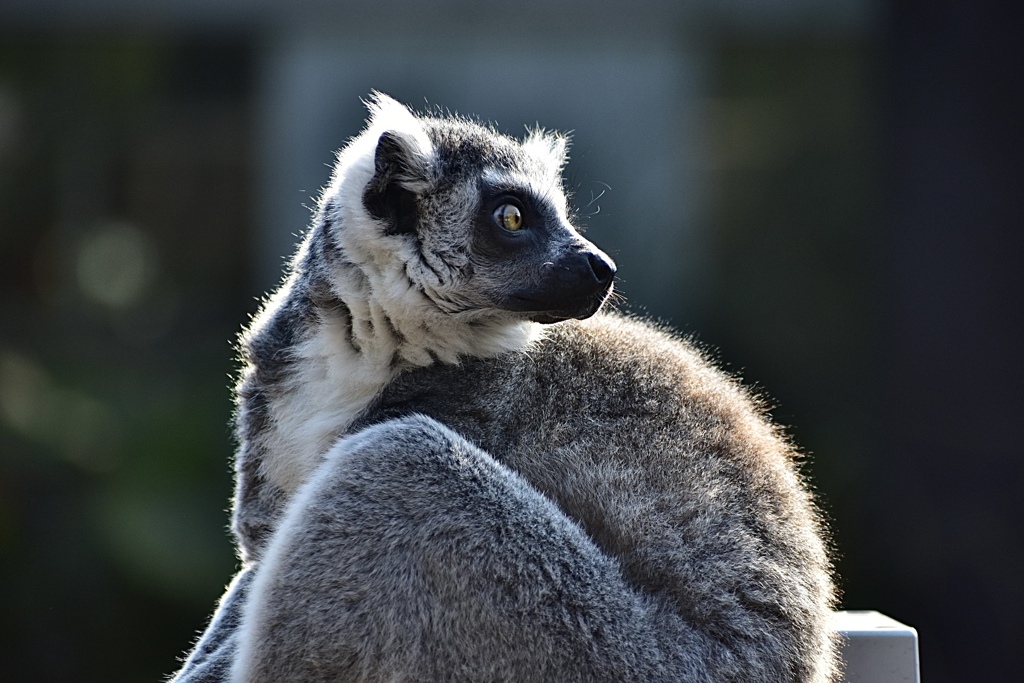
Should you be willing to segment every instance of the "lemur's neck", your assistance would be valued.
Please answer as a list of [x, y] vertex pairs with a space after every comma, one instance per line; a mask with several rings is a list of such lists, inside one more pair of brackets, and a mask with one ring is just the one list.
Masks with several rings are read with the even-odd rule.
[[287, 298], [307, 301], [311, 315], [305, 316], [307, 324], [290, 350], [291, 368], [269, 401], [272, 429], [265, 436], [262, 467], [264, 475], [289, 494], [308, 478], [328, 450], [399, 372], [438, 363], [454, 364], [466, 356], [486, 357], [525, 347], [539, 336], [539, 325], [481, 313], [453, 315], [438, 311], [411, 283], [385, 282], [376, 274], [370, 275], [350, 262], [334, 266], [328, 278], [322, 273], [303, 273], [291, 280]]

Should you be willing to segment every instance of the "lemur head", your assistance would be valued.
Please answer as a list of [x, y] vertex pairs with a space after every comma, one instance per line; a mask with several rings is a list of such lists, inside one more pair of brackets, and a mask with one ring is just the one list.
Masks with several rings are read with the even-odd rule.
[[519, 141], [463, 118], [419, 116], [383, 94], [373, 94], [367, 129], [340, 151], [332, 180], [319, 202], [324, 226], [346, 265], [356, 265], [364, 277], [359, 284], [394, 317], [441, 315], [464, 320], [552, 323], [572, 318], [583, 319], [594, 314], [610, 294], [616, 269], [611, 259], [581, 236], [570, 220], [560, 175], [566, 159], [566, 138], [538, 130]]

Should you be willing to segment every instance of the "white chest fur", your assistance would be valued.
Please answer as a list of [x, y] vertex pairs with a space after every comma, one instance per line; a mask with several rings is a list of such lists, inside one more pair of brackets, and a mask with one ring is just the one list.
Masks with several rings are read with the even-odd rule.
[[295, 351], [294, 373], [282, 387], [283, 391], [270, 401], [271, 428], [265, 443], [265, 456], [261, 464], [265, 477], [290, 494], [308, 477], [332, 443], [342, 435], [358, 414], [364, 410], [396, 373], [391, 365], [392, 347], [384, 344], [368, 344], [357, 351], [348, 340], [344, 320], [334, 319], [323, 322]]
[[[293, 372], [269, 401], [270, 427], [265, 437], [261, 470], [268, 480], [287, 493], [293, 493], [309, 476], [335, 441], [342, 436], [354, 420], [399, 372], [412, 367], [430, 364], [436, 358], [452, 363], [465, 355], [488, 356], [525, 347], [540, 337], [540, 325], [518, 322], [479, 328], [474, 335], [467, 334], [468, 328], [457, 324], [440, 331], [421, 326], [417, 337], [396, 336], [392, 328], [379, 322], [384, 316], [377, 305], [350, 306], [354, 319], [351, 324], [344, 314], [323, 317], [320, 324], [294, 350]], [[368, 324], [368, 319], [378, 319], [377, 324]]]

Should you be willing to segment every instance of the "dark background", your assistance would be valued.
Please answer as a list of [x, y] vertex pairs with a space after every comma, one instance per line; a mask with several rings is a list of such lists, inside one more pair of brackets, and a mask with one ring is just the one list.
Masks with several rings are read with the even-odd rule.
[[[808, 472], [832, 521], [844, 608], [880, 610], [919, 629], [923, 681], [1024, 680], [1024, 532], [1019, 500], [1024, 476], [1020, 439], [1024, 369], [1020, 351], [1024, 241], [1022, 27], [1009, 3], [941, 1], [882, 5], [859, 30], [849, 32], [724, 30], [710, 22], [702, 39], [708, 56], [700, 135], [708, 144], [701, 233], [706, 252], [702, 279], [684, 295], [630, 300], [715, 348], [724, 365], [770, 395], [777, 417], [811, 456]], [[232, 340], [269, 283], [258, 259], [260, 58], [267, 30], [252, 22], [222, 20], [200, 28], [171, 21], [105, 19], [68, 28], [63, 18], [12, 12], [0, 25], [0, 679], [7, 681], [153, 681], [172, 673], [236, 566], [226, 528], [230, 489]], [[630, 238], [621, 214], [588, 218], [596, 242], [612, 220]], [[601, 183], [583, 168], [569, 167], [574, 184]], [[625, 292], [646, 273], [623, 271]]]

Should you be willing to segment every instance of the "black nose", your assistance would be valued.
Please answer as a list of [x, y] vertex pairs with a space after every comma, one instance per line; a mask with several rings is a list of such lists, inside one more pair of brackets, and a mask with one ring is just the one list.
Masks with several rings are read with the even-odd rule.
[[591, 253], [587, 254], [590, 267], [598, 283], [603, 286], [609, 285], [612, 281], [616, 272], [616, 266], [608, 257], [601, 253]]

